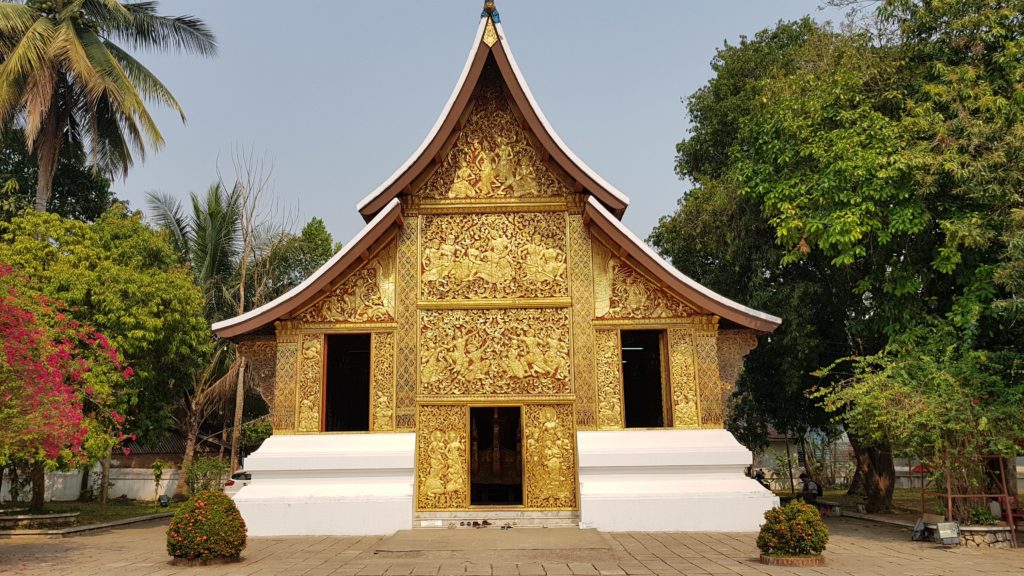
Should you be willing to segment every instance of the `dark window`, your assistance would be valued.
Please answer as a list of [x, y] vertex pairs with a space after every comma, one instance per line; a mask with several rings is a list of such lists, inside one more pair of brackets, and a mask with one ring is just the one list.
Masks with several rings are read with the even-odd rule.
[[471, 504], [490, 506], [517, 506], [523, 504], [521, 412], [520, 407], [474, 407], [470, 409], [471, 429], [470, 464], [471, 486]]
[[666, 426], [664, 411], [664, 390], [662, 378], [661, 344], [662, 331], [621, 331], [623, 382], [623, 400], [625, 416], [625, 428], [657, 428]]
[[341, 431], [369, 431], [370, 351], [371, 336], [366, 334], [327, 335], [327, 354], [324, 431], [330, 432]]

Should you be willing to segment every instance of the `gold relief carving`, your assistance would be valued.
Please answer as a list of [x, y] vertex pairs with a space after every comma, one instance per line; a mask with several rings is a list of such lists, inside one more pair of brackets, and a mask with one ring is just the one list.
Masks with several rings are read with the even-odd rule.
[[485, 69], [466, 124], [436, 171], [416, 194], [422, 197], [440, 199], [477, 199], [519, 197], [551, 197], [572, 195], [571, 189], [554, 175], [541, 159], [540, 155], [519, 123], [501, 87], [500, 73], [491, 65]]
[[531, 298], [567, 296], [565, 248], [566, 244], [565, 217], [562, 213], [521, 213], [513, 214], [423, 216], [423, 252], [421, 284], [424, 299], [443, 300], [483, 298]]
[[576, 482], [574, 412], [571, 405], [528, 405], [524, 407], [525, 461], [524, 479], [526, 491], [526, 507], [531, 508], [576, 508]]
[[414, 430], [416, 425], [417, 339], [417, 314], [419, 253], [418, 240], [419, 234], [418, 219], [414, 217], [407, 217], [403, 225], [397, 242], [396, 261], [396, 307], [396, 321], [397, 355], [395, 366], [396, 374], [396, 416], [395, 425], [397, 430]]
[[721, 379], [719, 373], [717, 343], [717, 325], [697, 326], [694, 331], [695, 371], [699, 396], [701, 421], [701, 427], [708, 428], [720, 428], [724, 426], [725, 412], [725, 398], [726, 388]]
[[447, 405], [422, 405], [418, 414], [417, 447], [417, 510], [430, 510], [462, 509], [467, 507], [469, 498], [468, 485], [467, 436], [468, 432], [467, 407]]
[[595, 335], [598, 409], [598, 426], [603, 429], [623, 429], [622, 390], [621, 359], [620, 353], [621, 349], [619, 330], [597, 330]]
[[631, 266], [615, 256], [599, 242], [595, 241], [593, 245], [594, 293], [596, 317], [600, 319], [628, 318], [633, 319], [656, 318], [684, 318], [696, 314], [694, 309], [649, 280]]
[[750, 330], [719, 330], [717, 342], [719, 370], [720, 380], [726, 388], [725, 393], [729, 394], [733, 389], [744, 366], [744, 359], [758, 344], [757, 337]]
[[276, 359], [276, 380], [273, 403], [272, 419], [274, 432], [292, 432], [295, 428], [296, 389], [298, 384], [297, 372], [299, 342], [291, 340], [279, 340], [277, 344]]
[[673, 418], [673, 426], [677, 428], [686, 428], [691, 429], [700, 427], [700, 423], [697, 387], [695, 373], [693, 331], [691, 327], [668, 330], [669, 365]]
[[493, 46], [497, 42], [498, 38], [497, 32], [492, 20], [489, 16], [485, 26], [483, 37], [484, 43], [488, 46]]
[[323, 376], [323, 335], [302, 335], [298, 387], [297, 432], [319, 432]]
[[275, 340], [263, 339], [259, 340], [245, 340], [238, 342], [237, 347], [238, 354], [246, 358], [249, 368], [249, 377], [255, 382], [262, 398], [273, 408], [277, 354], [277, 344]]
[[395, 372], [394, 368], [395, 352], [395, 338], [393, 333], [373, 333], [371, 337], [372, 341], [371, 388], [370, 394], [371, 400], [371, 431], [391, 431], [395, 429]]
[[570, 215], [568, 219], [568, 229], [569, 271], [572, 295], [573, 389], [576, 395], [575, 409], [577, 427], [585, 429], [593, 429], [598, 425], [596, 412], [598, 403], [595, 370], [595, 355], [594, 332], [591, 322], [594, 317], [593, 282], [590, 234], [580, 215]]
[[383, 251], [381, 255], [354, 272], [330, 293], [299, 314], [299, 320], [308, 323], [343, 323], [386, 322], [393, 321], [395, 294], [395, 267], [393, 246]]
[[445, 395], [489, 394], [498, 395], [525, 394], [571, 394], [569, 371], [569, 314], [567, 309], [498, 309], [492, 310], [421, 310], [420, 359], [420, 394]]

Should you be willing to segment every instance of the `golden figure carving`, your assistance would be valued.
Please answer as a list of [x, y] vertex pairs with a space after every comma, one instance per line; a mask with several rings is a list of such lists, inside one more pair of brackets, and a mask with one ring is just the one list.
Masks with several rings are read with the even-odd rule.
[[492, 310], [421, 310], [420, 369], [420, 392], [427, 395], [510, 394], [571, 394], [569, 371], [569, 315], [567, 309], [496, 309]]
[[272, 417], [274, 432], [291, 432], [295, 429], [297, 374], [299, 345], [297, 341], [289, 339], [279, 339], [277, 344], [276, 361], [276, 379]]
[[396, 373], [396, 430], [415, 430], [417, 366], [417, 315], [419, 255], [418, 239], [419, 235], [418, 218], [409, 216], [404, 223], [397, 242], [396, 259], [396, 296], [397, 300], [396, 319], [397, 355], [395, 367]]
[[744, 366], [744, 359], [758, 344], [757, 338], [750, 330], [725, 330], [718, 333], [717, 349], [720, 380], [726, 388], [725, 395], [731, 393]]
[[580, 215], [569, 215], [568, 220], [568, 240], [572, 309], [573, 379], [575, 396], [576, 423], [579, 428], [590, 429], [597, 427], [597, 390], [595, 382], [595, 356], [594, 331], [591, 322], [594, 317], [593, 282], [590, 234]]
[[329, 294], [306, 309], [298, 316], [301, 321], [309, 323], [338, 323], [387, 322], [393, 320], [395, 295], [395, 267], [393, 245], [379, 256], [352, 274]]
[[573, 427], [573, 409], [571, 405], [528, 405], [524, 407], [525, 453], [525, 470], [526, 506], [530, 508], [576, 508], [575, 431]]
[[512, 214], [423, 216], [424, 243], [421, 278], [423, 299], [507, 298], [567, 297], [565, 245], [565, 215], [558, 213], [522, 213]]
[[395, 429], [395, 372], [394, 368], [395, 352], [395, 338], [393, 333], [372, 333], [372, 340], [371, 389], [370, 393], [371, 403], [371, 431], [391, 431]]
[[616, 257], [599, 242], [594, 241], [593, 255], [595, 312], [597, 318], [606, 319], [621, 318], [638, 319], [661, 318], [684, 318], [696, 314], [694, 309], [649, 280], [628, 264]]
[[597, 330], [595, 335], [596, 349], [596, 359], [598, 406], [598, 426], [603, 429], [623, 429], [621, 355], [621, 350], [619, 330]]
[[497, 32], [492, 20], [488, 18], [483, 35], [483, 39], [484, 43], [488, 46], [493, 46], [497, 42], [498, 38]]
[[425, 405], [420, 408], [419, 420], [420, 424], [417, 435], [417, 509], [424, 510], [462, 509], [468, 506], [467, 415], [468, 409], [464, 406], [446, 406]]
[[673, 427], [691, 429], [700, 427], [700, 420], [694, 358], [693, 333], [691, 327], [668, 330], [669, 364], [673, 417]]
[[490, 65], [486, 69], [466, 123], [436, 171], [416, 194], [424, 198], [447, 199], [568, 196], [572, 194], [571, 188], [546, 167], [526, 132], [520, 125], [501, 87], [500, 73]]
[[277, 354], [277, 344], [275, 340], [266, 339], [254, 340], [250, 339], [238, 342], [237, 347], [238, 354], [246, 358], [249, 366], [249, 377], [253, 379], [257, 386], [262, 398], [270, 404], [273, 409]]
[[297, 432], [320, 432], [320, 417], [323, 383], [323, 336], [319, 334], [306, 334], [302, 336], [300, 359], [301, 365], [298, 386], [298, 401]]
[[717, 345], [717, 328], [715, 324], [697, 326], [694, 331], [695, 370], [699, 400], [701, 420], [701, 427], [708, 428], [720, 428], [724, 426], [725, 410], [725, 388], [719, 375]]

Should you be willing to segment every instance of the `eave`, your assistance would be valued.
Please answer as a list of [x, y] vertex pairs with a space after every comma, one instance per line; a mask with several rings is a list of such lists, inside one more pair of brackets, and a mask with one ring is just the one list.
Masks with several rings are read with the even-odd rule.
[[257, 332], [265, 327], [295, 311], [314, 299], [329, 287], [338, 275], [342, 274], [366, 255], [378, 240], [395, 224], [401, 224], [401, 207], [398, 199], [392, 199], [376, 215], [351, 241], [307, 279], [276, 299], [244, 314], [213, 324], [212, 329], [218, 337], [230, 339]]

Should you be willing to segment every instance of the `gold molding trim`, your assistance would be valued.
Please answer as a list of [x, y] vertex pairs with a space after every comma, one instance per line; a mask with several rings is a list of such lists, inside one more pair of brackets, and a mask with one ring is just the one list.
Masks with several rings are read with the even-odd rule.
[[504, 406], [520, 406], [524, 404], [559, 404], [572, 403], [576, 398], [572, 395], [551, 395], [513, 394], [500, 396], [483, 394], [450, 396], [438, 395], [419, 395], [418, 402], [423, 405], [469, 405], [475, 407]]
[[572, 303], [571, 298], [524, 298], [520, 299], [488, 299], [421, 301], [416, 304], [420, 310], [462, 310], [515, 308], [519, 309], [550, 308], [569, 308]]
[[717, 326], [718, 317], [705, 315], [683, 318], [624, 319], [594, 319], [591, 323], [595, 329], [629, 329], [662, 330], [679, 327], [702, 326]]
[[290, 321], [281, 323], [282, 325], [291, 324], [287, 329], [287, 333], [292, 334], [337, 334], [379, 332], [397, 330], [397, 322], [386, 322], [354, 324], [322, 323], [306, 323]]

